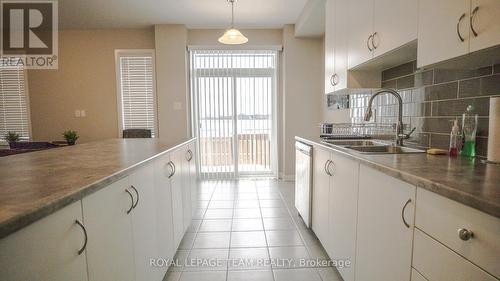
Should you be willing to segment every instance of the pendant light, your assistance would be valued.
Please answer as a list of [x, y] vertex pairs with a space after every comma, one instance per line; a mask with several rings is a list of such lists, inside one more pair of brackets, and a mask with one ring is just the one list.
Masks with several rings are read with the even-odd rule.
[[224, 33], [218, 40], [220, 43], [230, 45], [235, 45], [244, 44], [248, 42], [248, 38], [243, 35], [239, 30], [234, 28], [234, 3], [238, 0], [226, 0], [231, 3], [232, 14], [231, 27], [231, 28], [226, 30]]

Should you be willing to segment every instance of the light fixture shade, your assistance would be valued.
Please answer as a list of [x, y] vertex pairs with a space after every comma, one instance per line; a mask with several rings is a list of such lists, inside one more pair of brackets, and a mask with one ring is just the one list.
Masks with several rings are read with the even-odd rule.
[[217, 40], [221, 43], [224, 44], [233, 45], [244, 44], [248, 42], [248, 38], [243, 35], [239, 30], [232, 28], [227, 30], [226, 30], [223, 35]]

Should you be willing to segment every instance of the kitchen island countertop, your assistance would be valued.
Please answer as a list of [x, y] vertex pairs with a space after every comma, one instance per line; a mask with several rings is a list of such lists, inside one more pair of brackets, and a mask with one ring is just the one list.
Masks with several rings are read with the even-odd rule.
[[194, 141], [194, 139], [173, 143], [160, 139], [109, 139], [111, 140], [100, 141], [4, 157], [0, 158], [0, 239], [5, 236], [70, 204], [77, 201], [90, 194], [129, 174], [158, 157], [190, 142]]

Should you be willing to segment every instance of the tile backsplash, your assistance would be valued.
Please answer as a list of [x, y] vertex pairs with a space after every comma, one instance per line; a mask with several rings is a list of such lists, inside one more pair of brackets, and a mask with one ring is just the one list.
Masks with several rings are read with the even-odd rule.
[[[489, 105], [489, 97], [494, 96], [500, 96], [500, 65], [493, 65], [473, 70], [457, 70], [436, 68], [420, 71], [416, 69], [416, 60], [382, 71], [382, 87], [396, 89], [403, 98], [403, 121], [406, 130], [417, 128], [411, 139], [407, 141], [421, 147], [431, 147], [447, 149], [453, 120], [457, 118], [461, 124], [461, 115], [469, 104], [473, 105], [479, 116], [479, 120], [477, 136], [477, 155], [482, 156], [487, 156], [487, 148]], [[389, 95], [381, 95], [374, 100], [374, 121], [378, 123], [396, 123], [398, 107], [395, 98]], [[350, 96], [351, 110], [350, 114], [353, 123], [363, 123], [363, 116], [371, 93]]]

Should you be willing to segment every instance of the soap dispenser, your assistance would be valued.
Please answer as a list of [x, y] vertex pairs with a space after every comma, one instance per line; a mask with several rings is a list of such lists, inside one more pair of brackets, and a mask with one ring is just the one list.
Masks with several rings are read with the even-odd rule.
[[459, 133], [458, 120], [456, 119], [455, 118], [450, 135], [449, 154], [450, 157], [454, 157], [458, 156], [458, 143]]
[[462, 149], [460, 153], [462, 156], [471, 157], [476, 157], [476, 136], [478, 120], [478, 115], [474, 111], [474, 107], [471, 105], [469, 105], [466, 110], [466, 111], [462, 116], [462, 131], [463, 145]]

